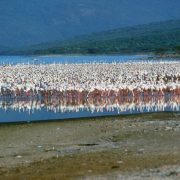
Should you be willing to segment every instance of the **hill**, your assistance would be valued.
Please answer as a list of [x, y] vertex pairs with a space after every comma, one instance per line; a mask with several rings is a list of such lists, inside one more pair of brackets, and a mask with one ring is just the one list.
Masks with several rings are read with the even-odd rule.
[[157, 23], [153, 23], [124, 28], [116, 29], [110, 31], [106, 31], [99, 33], [94, 33], [89, 35], [79, 36], [75, 38], [71, 39], [67, 41], [42, 44], [30, 47], [20, 51], [13, 52], [13, 53], [26, 54], [107, 54], [120, 53], [143, 52], [153, 52], [161, 54], [167, 52], [173, 52], [179, 53], [180, 41], [180, 20], [172, 20], [170, 21], [161, 22]]
[[94, 32], [99, 32], [111, 29], [119, 28], [141, 24], [146, 24], [152, 22], [164, 21], [171, 19], [176, 19], [180, 18], [180, 1], [178, 0], [160, 0], [96, 0], [98, 1], [90, 0], [52, 0], [54, 1], [46, 0], [30, 0], [26, 1], [22, 0], [0, 0], [0, 46], [4, 46], [12, 49], [42, 43], [66, 40], [73, 37]]

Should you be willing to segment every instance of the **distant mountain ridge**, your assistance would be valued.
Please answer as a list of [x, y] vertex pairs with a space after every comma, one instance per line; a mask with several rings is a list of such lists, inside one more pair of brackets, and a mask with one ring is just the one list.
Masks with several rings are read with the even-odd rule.
[[180, 0], [51, 0], [53, 1], [47, 0], [0, 0], [0, 46], [4, 46], [11, 49], [42, 43], [65, 40], [84, 34], [88, 34], [94, 32], [99, 32], [111, 29], [119, 28], [141, 24], [146, 24], [152, 22], [157, 22], [172, 19], [180, 19]]
[[15, 53], [24, 54], [109, 54], [118, 53], [141, 52], [151, 52], [176, 51], [180, 46], [180, 20], [171, 20], [169, 21], [165, 21], [161, 22], [135, 26], [131, 27], [123, 28], [116, 29], [99, 33], [92, 33], [94, 34], [80, 36], [64, 41], [57, 42], [37, 45], [36, 46], [32, 46], [23, 50], [15, 51], [11, 53], [17, 54]]

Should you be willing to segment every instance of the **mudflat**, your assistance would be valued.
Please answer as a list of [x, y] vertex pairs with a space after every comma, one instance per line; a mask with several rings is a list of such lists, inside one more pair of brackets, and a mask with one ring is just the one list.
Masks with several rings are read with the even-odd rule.
[[132, 115], [124, 116], [95, 118], [74, 120], [58, 121], [39, 123], [17, 124], [0, 124], [0, 179], [89, 179], [130, 179], [134, 177], [137, 179], [149, 179], [153, 178], [160, 179], [180, 179], [180, 113], [152, 113], [150, 114]]

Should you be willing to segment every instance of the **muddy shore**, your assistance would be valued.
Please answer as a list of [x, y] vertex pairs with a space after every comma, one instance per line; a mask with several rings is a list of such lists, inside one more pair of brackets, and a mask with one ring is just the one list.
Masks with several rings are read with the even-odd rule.
[[130, 179], [134, 177], [137, 179], [165, 179], [180, 179], [180, 113], [153, 113], [149, 114], [136, 115], [113, 117], [84, 119], [39, 123], [17, 124], [0, 124], [0, 179], [120, 179]]

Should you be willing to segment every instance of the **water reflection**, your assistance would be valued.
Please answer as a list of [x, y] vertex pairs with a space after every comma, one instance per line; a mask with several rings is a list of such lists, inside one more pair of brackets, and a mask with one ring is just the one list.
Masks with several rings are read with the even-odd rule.
[[100, 96], [85, 98], [83, 96], [79, 97], [61, 97], [55, 96], [40, 98], [11, 98], [1, 97], [0, 102], [0, 109], [4, 111], [4, 112], [8, 112], [9, 110], [17, 112], [23, 112], [30, 115], [41, 111], [42, 110], [50, 111], [54, 113], [60, 113], [75, 112], [77, 113], [81, 111], [93, 113], [114, 112], [120, 114], [124, 112], [153, 112], [169, 110], [170, 111], [180, 111], [180, 95], [166, 95], [164, 96], [150, 96], [128, 97], [118, 97], [114, 96], [110, 97], [102, 97]]

